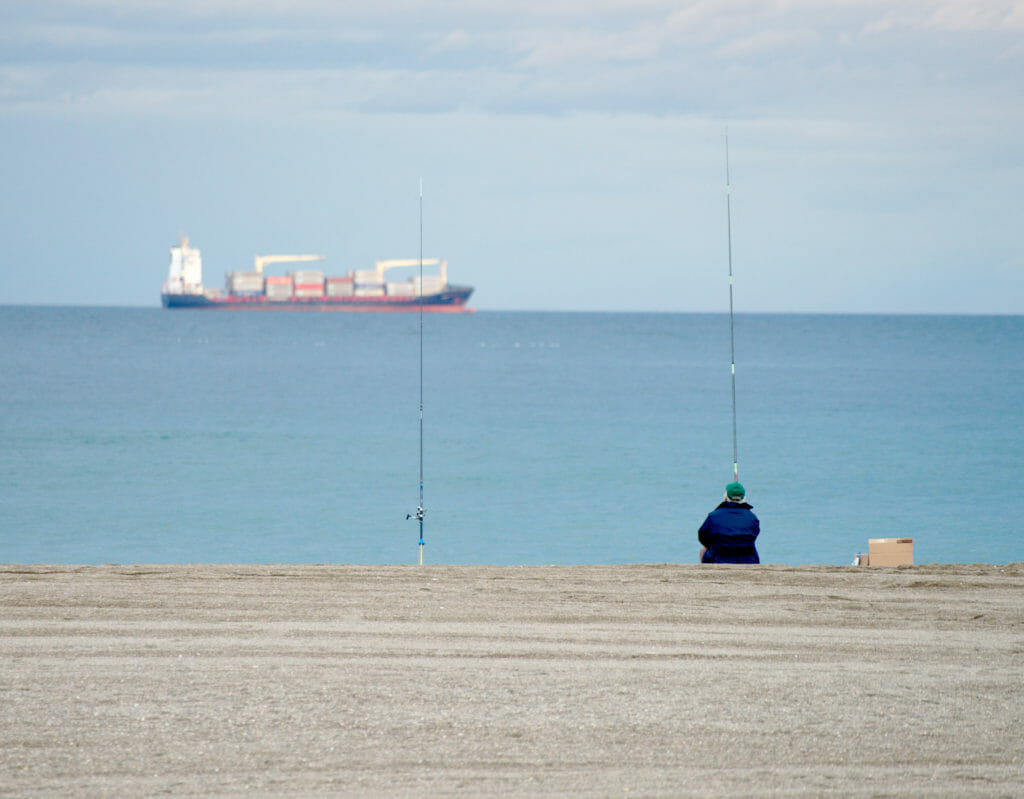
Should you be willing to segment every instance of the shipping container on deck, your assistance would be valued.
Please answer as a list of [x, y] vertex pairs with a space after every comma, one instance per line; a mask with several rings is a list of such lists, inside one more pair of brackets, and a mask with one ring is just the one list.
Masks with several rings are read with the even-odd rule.
[[375, 269], [371, 270], [354, 270], [353, 275], [356, 286], [378, 286], [383, 287], [384, 283], [383, 273]]
[[290, 299], [293, 295], [293, 282], [291, 276], [269, 276], [265, 278], [265, 291], [267, 300], [276, 301], [281, 301]]
[[354, 296], [361, 297], [381, 297], [385, 296], [385, 289], [383, 285], [374, 286], [360, 285], [357, 284], [354, 289]]
[[[422, 280], [422, 294], [425, 295], [437, 294], [444, 290], [445, 286], [444, 280], [437, 276], [425, 276]], [[419, 276], [415, 276], [412, 281], [415, 296], [419, 296], [420, 292], [420, 280]]]
[[353, 296], [354, 290], [354, 285], [351, 277], [328, 277], [326, 280], [326, 295], [330, 297], [348, 297]]
[[321, 270], [313, 270], [303, 269], [290, 272], [297, 290], [300, 285], [323, 284], [324, 280], [324, 272]]
[[294, 297], [324, 297], [324, 287], [323, 283], [305, 284], [296, 283], [294, 287]]
[[386, 296], [409, 297], [416, 296], [415, 286], [410, 282], [406, 281], [404, 282], [390, 282], [386, 283]]
[[263, 276], [257, 272], [228, 272], [226, 278], [226, 288], [228, 293], [236, 295], [245, 295], [262, 294], [264, 289]]

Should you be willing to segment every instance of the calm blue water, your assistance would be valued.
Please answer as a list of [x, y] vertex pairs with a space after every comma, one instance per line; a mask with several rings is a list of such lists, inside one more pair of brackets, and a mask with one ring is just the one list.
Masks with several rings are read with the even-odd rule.
[[[73, 563], [204, 562], [415, 563], [418, 528], [404, 517], [419, 503], [419, 315], [247, 314], [130, 309], [0, 307], [0, 561]], [[727, 315], [480, 312], [474, 315], [425, 317], [425, 561], [497, 564], [695, 562], [697, 528], [732, 476], [732, 444]], [[740, 477], [762, 522], [761, 553], [764, 562], [849, 564], [871, 537], [912, 536], [917, 563], [1024, 561], [1019, 515], [1024, 503], [1024, 317], [739, 315], [736, 326]]]

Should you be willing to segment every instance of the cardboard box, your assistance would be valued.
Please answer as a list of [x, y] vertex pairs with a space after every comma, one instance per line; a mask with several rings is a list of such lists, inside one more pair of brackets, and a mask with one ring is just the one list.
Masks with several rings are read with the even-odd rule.
[[884, 538], [882, 539], [869, 539], [869, 566], [888, 566], [913, 565], [913, 538]]

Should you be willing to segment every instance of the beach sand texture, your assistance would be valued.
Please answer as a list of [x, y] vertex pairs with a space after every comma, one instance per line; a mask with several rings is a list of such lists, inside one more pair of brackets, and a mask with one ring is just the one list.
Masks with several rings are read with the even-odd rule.
[[428, 566], [0, 566], [0, 796], [665, 796], [1022, 796], [1024, 786], [1024, 564], [882, 568], [650, 565], [546, 567]]

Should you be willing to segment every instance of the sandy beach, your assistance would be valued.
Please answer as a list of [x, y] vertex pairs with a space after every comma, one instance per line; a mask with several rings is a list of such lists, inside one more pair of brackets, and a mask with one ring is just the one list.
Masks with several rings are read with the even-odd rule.
[[1021, 796], [1024, 788], [1024, 564], [884, 568], [657, 565], [549, 567], [423, 566], [0, 566], [0, 794], [7, 796], [659, 796]]

